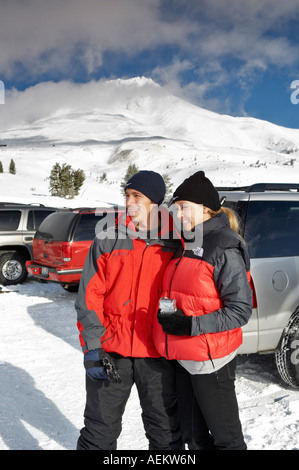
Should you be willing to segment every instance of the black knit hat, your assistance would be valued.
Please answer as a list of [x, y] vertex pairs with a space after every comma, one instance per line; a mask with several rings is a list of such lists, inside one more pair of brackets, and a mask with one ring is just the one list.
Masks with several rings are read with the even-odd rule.
[[196, 203], [201, 204], [213, 210], [218, 211], [221, 207], [219, 198], [219, 194], [209, 179], [205, 175], [204, 171], [198, 171], [185, 180], [175, 191], [173, 195], [173, 202], [176, 202], [180, 200], [184, 200]]
[[127, 182], [125, 186], [125, 190], [130, 189], [134, 189], [140, 192], [149, 198], [150, 200], [159, 205], [163, 202], [165, 196], [166, 190], [166, 186], [163, 178], [160, 174], [153, 171], [147, 170], [142, 170], [137, 173], [130, 178]]

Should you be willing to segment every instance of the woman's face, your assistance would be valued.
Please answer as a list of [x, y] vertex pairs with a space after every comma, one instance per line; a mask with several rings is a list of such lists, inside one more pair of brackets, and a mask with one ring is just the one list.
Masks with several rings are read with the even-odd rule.
[[203, 222], [211, 217], [209, 213], [207, 208], [201, 204], [197, 204], [192, 202], [186, 201], [179, 201], [175, 203], [178, 218], [182, 223], [185, 230], [188, 231], [192, 230], [195, 226]]

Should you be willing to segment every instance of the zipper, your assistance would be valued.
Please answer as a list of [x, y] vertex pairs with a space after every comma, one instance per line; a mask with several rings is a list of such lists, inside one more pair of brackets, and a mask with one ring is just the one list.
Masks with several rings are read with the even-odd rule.
[[[177, 268], [181, 261], [184, 255], [186, 250], [184, 248], [183, 251], [180, 257], [175, 264], [175, 270], [172, 277], [169, 288], [168, 292], [170, 295], [170, 293], [172, 286], [174, 276], [176, 272]], [[165, 333], [165, 350], [166, 356], [168, 359], [168, 335], [169, 334]]]
[[176, 263], [175, 264], [175, 270], [170, 283], [169, 290], [168, 292], [170, 293], [172, 287], [173, 279], [179, 264], [180, 264], [181, 261], [184, 255], [186, 250], [184, 249], [180, 257]]
[[166, 332], [165, 335], [165, 350], [167, 359], [169, 357], [168, 354], [168, 336]]
[[214, 369], [215, 369], [215, 367], [214, 363], [210, 354], [210, 352], [208, 352], [208, 355]]
[[[145, 253], [146, 249], [149, 247], [150, 243], [150, 241], [141, 240], [144, 241], [146, 246], [145, 247], [143, 250], [142, 254], [140, 267], [138, 275], [138, 281], [136, 282], [137, 290], [135, 298], [134, 317], [134, 324], [132, 329], [131, 342], [131, 352], [133, 349], [134, 336], [135, 328], [136, 312], [137, 300], [139, 295], [140, 281], [141, 274], [143, 266]], [[132, 297], [132, 291], [130, 297], [131, 299]], [[131, 289], [133, 289], [133, 286], [131, 286]]]

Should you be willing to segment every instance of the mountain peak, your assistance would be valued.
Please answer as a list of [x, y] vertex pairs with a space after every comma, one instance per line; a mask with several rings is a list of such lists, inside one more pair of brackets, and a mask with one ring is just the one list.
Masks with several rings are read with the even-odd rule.
[[113, 80], [109, 82], [114, 83], [126, 86], [136, 86], [140, 87], [149, 86], [159, 87], [160, 89], [160, 86], [150, 78], [148, 78], [143, 76], [141, 77], [134, 77], [126, 79], [122, 79], [120, 78]]

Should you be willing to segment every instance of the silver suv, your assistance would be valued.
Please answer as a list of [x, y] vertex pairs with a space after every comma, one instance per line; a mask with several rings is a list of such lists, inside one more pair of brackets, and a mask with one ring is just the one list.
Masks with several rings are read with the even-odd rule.
[[32, 244], [35, 233], [42, 221], [51, 213], [57, 210], [56, 208], [46, 207], [42, 205], [28, 204], [0, 203], [0, 284], [5, 285], [18, 284], [23, 282], [26, 278], [28, 274], [24, 263], [32, 258]]
[[235, 188], [217, 188], [224, 206], [230, 207], [238, 213], [242, 222], [243, 236], [247, 243], [251, 260], [251, 272], [254, 285], [256, 305], [249, 323], [243, 328], [244, 336], [244, 342], [239, 351], [242, 354], [275, 352], [276, 364], [280, 375], [285, 382], [295, 388], [299, 388], [299, 184], [256, 184], [249, 187]]

